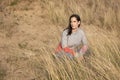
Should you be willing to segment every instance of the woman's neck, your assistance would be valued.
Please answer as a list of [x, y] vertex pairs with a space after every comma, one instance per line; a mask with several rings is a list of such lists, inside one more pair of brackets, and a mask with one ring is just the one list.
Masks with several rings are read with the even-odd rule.
[[71, 32], [75, 32], [79, 29], [77, 28], [71, 30], [73, 31]]

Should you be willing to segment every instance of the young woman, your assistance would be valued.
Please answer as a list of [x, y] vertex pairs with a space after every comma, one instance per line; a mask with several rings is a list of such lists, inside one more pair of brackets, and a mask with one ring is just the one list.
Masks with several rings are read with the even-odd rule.
[[[62, 54], [61, 51], [64, 51], [64, 54], [71, 58], [74, 57], [84, 58], [83, 57], [83, 53], [84, 55], [87, 50], [88, 46], [87, 45], [87, 41], [84, 31], [80, 28], [81, 20], [79, 16], [80, 15], [74, 14], [70, 16], [69, 21], [69, 25], [68, 26], [62, 33], [61, 41], [59, 45], [56, 50], [56, 55], [59, 56]], [[81, 48], [79, 47], [82, 43], [82, 47]]]

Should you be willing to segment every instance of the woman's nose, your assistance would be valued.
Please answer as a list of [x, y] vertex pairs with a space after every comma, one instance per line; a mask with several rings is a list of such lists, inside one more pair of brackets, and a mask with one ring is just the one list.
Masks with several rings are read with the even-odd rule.
[[71, 23], [71, 25], [74, 25], [74, 23]]

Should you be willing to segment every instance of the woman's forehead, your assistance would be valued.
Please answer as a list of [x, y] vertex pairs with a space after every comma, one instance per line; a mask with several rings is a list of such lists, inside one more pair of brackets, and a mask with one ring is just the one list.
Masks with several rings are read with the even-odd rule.
[[77, 21], [76, 17], [72, 17], [71, 20], [72, 21]]

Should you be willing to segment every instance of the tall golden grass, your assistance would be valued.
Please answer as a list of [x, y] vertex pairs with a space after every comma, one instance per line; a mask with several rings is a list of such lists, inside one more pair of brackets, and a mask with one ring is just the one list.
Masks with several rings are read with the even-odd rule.
[[[69, 1], [63, 0], [55, 1], [57, 0], [42, 0], [41, 3], [46, 13], [46, 17], [52, 22], [55, 24], [63, 26], [64, 29], [66, 24], [68, 24], [68, 19], [71, 14], [76, 13], [80, 15], [82, 20], [82, 24], [86, 24], [89, 26], [83, 25], [83, 29], [84, 28], [88, 39], [89, 45], [89, 50], [87, 54], [90, 54], [90, 56], [85, 56], [85, 60], [81, 61], [77, 60], [78, 59], [72, 60], [70, 60], [66, 58], [64, 58], [61, 60], [56, 59], [54, 56], [54, 55], [49, 54], [49, 50], [45, 49], [42, 50], [42, 56], [39, 56], [35, 58], [36, 64], [42, 65], [41, 67], [42, 68], [45, 70], [43, 74], [46, 75], [45, 79], [52, 80], [119, 80], [120, 78], [119, 71], [120, 73], [120, 47], [119, 36], [118, 38], [120, 27], [119, 29], [120, 19], [120, 14], [119, 10], [120, 6], [120, 1], [118, 0], [115, 1], [113, 0], [108, 1], [104, 0], [95, 0], [97, 1], [91, 0], [83, 0], [85, 1], [79, 0], [73, 0]], [[41, 71], [38, 67], [38, 70], [37, 76], [39, 76]], [[43, 62], [44, 65], [43, 66], [42, 63]], [[39, 65], [35, 66], [37, 67]]]
[[[80, 61], [80, 60], [76, 58], [72, 60], [65, 57], [61, 58], [63, 59], [59, 59], [55, 56], [54, 51], [57, 45], [60, 40], [60, 33], [58, 33], [53, 44], [55, 44], [55, 46], [54, 47], [50, 45], [45, 45], [39, 50], [38, 51], [39, 55], [38, 53], [35, 57], [29, 57], [31, 58], [29, 61], [29, 66], [27, 67], [31, 67], [35, 76], [35, 80], [120, 80], [120, 43], [119, 39], [120, 39], [119, 33], [120, 35], [119, 29], [120, 31], [120, 1], [118, 0], [83, 0], [68, 0], [70, 1], [64, 0], [37, 0], [40, 5], [42, 8], [44, 14], [44, 18], [51, 22], [53, 24], [61, 27], [64, 29], [68, 23], [68, 19], [70, 15], [74, 13], [79, 14], [82, 20], [82, 24], [81, 28], [83, 28], [84, 29], [88, 40], [88, 44], [89, 48], [85, 56], [84, 55], [85, 59]], [[17, 4], [19, 3], [15, 2], [14, 5], [17, 3]]]
[[119, 13], [120, 14], [119, 10], [120, 6], [119, 7], [120, 1], [118, 0], [114, 0], [116, 1], [112, 0], [108, 1], [104, 0], [95, 0], [97, 1], [91, 0], [84, 0], [86, 1], [78, 0], [70, 0], [72, 1], [61, 0], [57, 1], [53, 0], [49, 1], [50, 0], [41, 0], [41, 4], [47, 12], [48, 14], [46, 16], [55, 23], [60, 24], [66, 24], [67, 19], [72, 13], [76, 13], [80, 15], [82, 19], [82, 22], [89, 24], [92, 24], [97, 25], [101, 27], [106, 27], [113, 28], [117, 26], [119, 26], [120, 22], [120, 17]]

